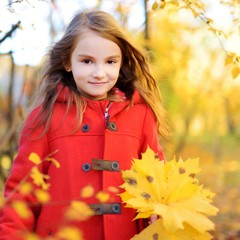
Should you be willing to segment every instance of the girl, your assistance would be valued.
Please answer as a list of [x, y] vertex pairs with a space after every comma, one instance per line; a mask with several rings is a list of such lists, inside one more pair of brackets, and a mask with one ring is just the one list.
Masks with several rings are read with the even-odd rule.
[[85, 199], [86, 203], [95, 211], [95, 215], [86, 221], [76, 223], [83, 232], [84, 240], [130, 240], [139, 230], [136, 221], [132, 221], [135, 216], [134, 210], [121, 206], [121, 200], [117, 194], [109, 192], [109, 187], [119, 187], [123, 182], [121, 175], [121, 170], [130, 169], [132, 158], [141, 158], [141, 154], [149, 147], [154, 150], [160, 159], [165, 159], [159, 141], [159, 135], [166, 136], [168, 131], [159, 91], [155, 80], [150, 72], [148, 59], [145, 53], [133, 45], [123, 32], [113, 17], [102, 11], [94, 10], [77, 14], [71, 22], [62, 38], [54, 45], [49, 54], [49, 58], [40, 86], [40, 91], [32, 109], [25, 123], [21, 136], [18, 154], [15, 160], [5, 187], [5, 196], [14, 200], [23, 198], [16, 191], [12, 194], [15, 187], [29, 172], [34, 165], [28, 159], [31, 152], [37, 153], [42, 160], [54, 152], [54, 158], [61, 164], [58, 169], [48, 161], [39, 166], [41, 172], [50, 176], [48, 182], [50, 186], [51, 203], [36, 208], [34, 196], [24, 196], [24, 200], [32, 207], [32, 215], [27, 219], [23, 220], [10, 208], [5, 207], [2, 211], [0, 217], [0, 240], [17, 239], [19, 231], [34, 231], [40, 236], [44, 237], [54, 235], [60, 226], [64, 211], [71, 201], [79, 198], [81, 189], [88, 185], [92, 185], [96, 192], [102, 191], [111, 194], [108, 202], [103, 204], [99, 202], [95, 196]]

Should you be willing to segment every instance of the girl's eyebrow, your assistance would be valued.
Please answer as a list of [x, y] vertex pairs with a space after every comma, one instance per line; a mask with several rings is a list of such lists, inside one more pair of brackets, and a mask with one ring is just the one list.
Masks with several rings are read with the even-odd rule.
[[77, 57], [87, 57], [91, 58], [93, 57], [87, 54], [78, 54]]
[[113, 55], [108, 57], [106, 58], [121, 58], [121, 55]]

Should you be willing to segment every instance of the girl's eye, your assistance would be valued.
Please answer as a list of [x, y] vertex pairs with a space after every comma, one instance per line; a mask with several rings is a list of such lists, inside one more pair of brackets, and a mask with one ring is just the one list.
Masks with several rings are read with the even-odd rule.
[[92, 60], [88, 59], [84, 59], [80, 62], [87, 64], [93, 63], [92, 62]]
[[114, 60], [108, 60], [107, 63], [110, 64], [115, 64], [117, 62]]

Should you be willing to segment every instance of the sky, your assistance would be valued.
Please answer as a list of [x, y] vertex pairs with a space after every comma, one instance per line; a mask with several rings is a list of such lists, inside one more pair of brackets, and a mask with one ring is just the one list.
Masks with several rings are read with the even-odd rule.
[[[47, 22], [50, 13], [50, 9], [48, 1], [38, 0], [33, 0], [23, 1], [20, 3], [16, 3], [12, 5], [12, 9], [9, 10], [8, 4], [8, 0], [0, 0], [0, 31], [0, 40], [3, 35], [11, 29], [11, 26], [21, 20], [21, 31], [19, 28], [14, 32], [13, 37], [6, 40], [0, 45], [0, 53], [8, 53], [11, 49], [14, 53], [14, 59], [16, 64], [21, 65], [35, 65], [39, 64], [43, 56], [46, 52], [51, 43], [49, 24]], [[53, 11], [52, 17], [59, 32], [59, 37], [62, 34], [63, 26], [68, 24], [75, 12], [81, 9], [90, 8], [96, 6], [96, 0], [79, 1], [75, 0], [56, 0], [56, 1], [60, 11]], [[144, 18], [143, 17], [143, 9], [139, 1], [135, 1], [127, 0], [131, 3], [139, 2], [132, 9], [131, 17], [128, 22], [136, 27], [143, 25]], [[104, 0], [101, 9], [111, 13], [114, 6], [112, 5], [117, 1], [108, 0]], [[137, 16], [137, 22], [136, 19], [136, 14]]]

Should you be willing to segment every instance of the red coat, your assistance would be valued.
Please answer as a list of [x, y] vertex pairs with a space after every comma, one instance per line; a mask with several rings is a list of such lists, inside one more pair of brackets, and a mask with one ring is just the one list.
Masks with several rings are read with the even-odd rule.
[[[75, 199], [79, 199], [81, 189], [87, 185], [91, 184], [97, 192], [101, 190], [108, 192], [108, 187], [111, 186], [119, 187], [123, 182], [121, 176], [121, 172], [103, 171], [91, 170], [87, 172], [83, 170], [83, 165], [88, 162], [90, 165], [93, 158], [108, 160], [115, 160], [119, 161], [121, 170], [130, 169], [132, 158], [141, 158], [141, 153], [145, 152], [148, 145], [163, 159], [162, 149], [158, 142], [157, 129], [153, 114], [143, 101], [136, 91], [133, 97], [134, 101], [134, 107], [127, 108], [129, 101], [119, 102], [112, 102], [109, 108], [109, 121], [114, 122], [117, 129], [116, 131], [112, 131], [106, 128], [106, 121], [104, 114], [109, 102], [108, 100], [95, 101], [91, 100], [87, 100], [87, 106], [80, 129], [73, 133], [72, 132], [75, 125], [75, 106], [71, 107], [68, 115], [64, 119], [66, 108], [66, 103], [64, 97], [68, 92], [66, 87], [55, 105], [49, 130], [44, 136], [36, 140], [31, 139], [25, 134], [27, 127], [34, 116], [37, 110], [33, 111], [25, 125], [21, 136], [18, 154], [15, 160], [5, 187], [5, 196], [8, 196], [16, 185], [27, 175], [33, 165], [28, 159], [29, 153], [34, 152], [43, 158], [57, 150], [59, 151], [53, 157], [60, 162], [61, 167], [57, 168], [52, 164], [44, 165], [42, 171], [50, 176], [50, 188], [51, 200], [55, 203], [48, 205], [44, 205], [40, 208], [33, 208], [33, 216], [27, 220], [20, 219], [11, 209], [5, 208], [0, 215], [0, 240], [8, 240], [17, 239], [17, 236], [13, 237], [19, 229], [25, 229], [34, 230], [41, 236], [48, 236], [54, 234], [59, 226], [64, 223], [62, 215], [64, 209], [71, 200]], [[108, 214], [90, 217], [90, 220], [79, 223], [79, 227], [83, 231], [85, 240], [128, 240], [137, 233], [136, 222], [131, 220], [135, 217], [135, 212], [131, 209], [122, 207], [122, 214]], [[120, 198], [113, 193], [109, 202], [120, 202]], [[31, 135], [32, 138], [39, 136], [42, 131], [40, 128]], [[97, 199], [94, 197], [87, 199], [87, 203], [97, 203]], [[30, 195], [26, 201], [34, 201]], [[21, 197], [15, 194], [14, 199]]]

